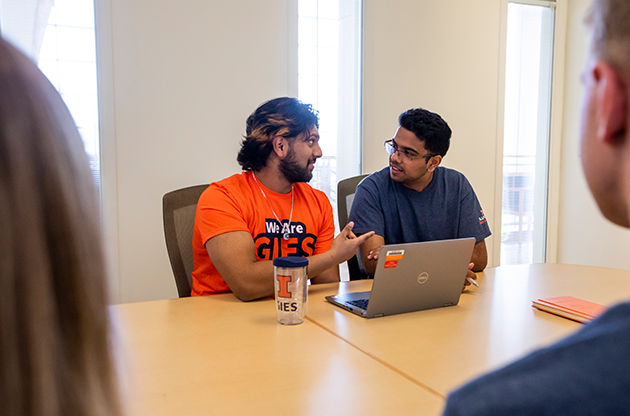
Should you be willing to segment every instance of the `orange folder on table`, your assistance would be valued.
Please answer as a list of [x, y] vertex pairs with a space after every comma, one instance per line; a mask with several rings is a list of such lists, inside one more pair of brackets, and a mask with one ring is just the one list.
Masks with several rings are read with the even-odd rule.
[[569, 296], [558, 297], [534, 300], [532, 306], [540, 310], [573, 320], [580, 322], [587, 322], [594, 319], [606, 311], [608, 308], [602, 305]]

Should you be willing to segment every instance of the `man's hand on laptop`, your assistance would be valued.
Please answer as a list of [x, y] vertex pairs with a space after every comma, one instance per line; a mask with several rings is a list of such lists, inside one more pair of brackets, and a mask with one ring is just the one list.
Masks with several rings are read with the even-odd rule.
[[464, 285], [462, 289], [462, 293], [466, 288], [466, 287], [471, 285], [471, 283], [470, 279], [471, 279], [476, 282], [477, 276], [472, 270], [473, 266], [474, 268], [474, 263], [470, 262], [468, 268], [466, 278], [464, 281]]
[[370, 251], [368, 254], [367, 259], [370, 260], [378, 260], [381, 247], [379, 247], [375, 249]]

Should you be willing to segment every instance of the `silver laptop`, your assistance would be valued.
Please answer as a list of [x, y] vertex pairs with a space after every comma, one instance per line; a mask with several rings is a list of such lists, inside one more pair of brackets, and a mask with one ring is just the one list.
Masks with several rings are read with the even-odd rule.
[[329, 302], [365, 318], [372, 318], [422, 310], [456, 305], [459, 301], [475, 242], [474, 238], [456, 239], [403, 244], [383, 245], [380, 251], [371, 291], [340, 294], [326, 297]]

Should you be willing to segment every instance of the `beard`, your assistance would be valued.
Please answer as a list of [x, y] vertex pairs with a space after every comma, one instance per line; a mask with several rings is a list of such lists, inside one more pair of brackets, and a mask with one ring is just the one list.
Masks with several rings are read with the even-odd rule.
[[305, 166], [301, 166], [297, 160], [296, 161], [295, 152], [291, 149], [290, 149], [285, 159], [280, 160], [279, 167], [280, 171], [284, 176], [290, 183], [303, 182], [308, 182], [312, 179], [313, 173], [308, 169], [308, 165], [315, 162], [311, 158]]

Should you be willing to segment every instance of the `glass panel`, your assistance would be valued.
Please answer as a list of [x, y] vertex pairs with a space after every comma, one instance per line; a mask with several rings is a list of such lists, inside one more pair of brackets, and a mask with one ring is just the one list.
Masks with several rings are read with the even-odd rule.
[[339, 17], [339, 0], [317, 0], [318, 10], [318, 17], [321, 19], [332, 19], [337, 20]]
[[339, 36], [338, 32], [339, 26], [339, 21], [331, 19], [323, 19], [319, 18], [318, 21], [318, 46], [321, 47], [333, 48], [338, 51], [339, 45]]
[[299, 97], [303, 102], [308, 103], [316, 103], [318, 95], [318, 84], [317, 82], [318, 78], [316, 74], [312, 75], [301, 75], [298, 81]]
[[544, 6], [509, 3], [507, 24], [504, 127], [503, 191], [501, 234], [501, 265], [522, 264], [545, 261], [545, 247], [547, 200], [549, 134], [550, 116], [554, 10]]
[[[317, 76], [318, 70], [318, 50], [317, 46], [299, 45], [298, 48], [298, 65], [300, 73], [300, 77], [306, 77], [310, 75]], [[314, 86], [316, 89], [316, 81]], [[297, 81], [300, 82], [301, 78]], [[301, 97], [301, 90], [300, 95]]]
[[32, 58], [60, 93], [72, 115], [83, 139], [96, 185], [100, 187], [98, 112], [96, 58], [94, 23], [94, 6], [92, 0], [0, 0], [0, 27], [2, 36]]
[[[298, 4], [298, 96], [303, 102], [312, 104], [320, 113], [320, 143], [324, 156], [317, 161], [311, 185], [325, 192], [331, 201], [337, 229], [337, 184], [339, 180], [360, 174], [361, 170], [360, 142], [361, 62], [361, 0], [300, 0]], [[342, 266], [342, 278], [346, 279], [345, 262]]]
[[317, 18], [303, 17], [300, 16], [298, 19], [298, 44], [302, 47], [307, 46], [311, 46], [316, 47], [318, 38], [317, 33]]
[[299, 11], [299, 15], [306, 17], [312, 17], [316, 18], [318, 14], [317, 9], [318, 11], [318, 5], [317, 7], [318, 0], [299, 0], [298, 5]]
[[311, 104], [319, 111], [321, 144], [324, 155], [316, 164], [312, 185], [327, 193], [336, 215], [336, 187], [338, 180], [360, 174], [360, 97], [361, 15], [362, 2], [358, 0], [300, 0], [298, 4], [298, 97], [303, 101]]

